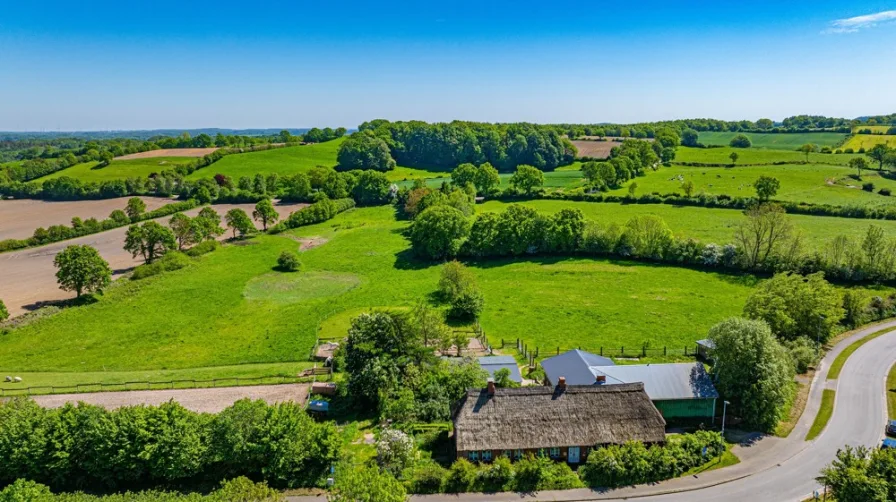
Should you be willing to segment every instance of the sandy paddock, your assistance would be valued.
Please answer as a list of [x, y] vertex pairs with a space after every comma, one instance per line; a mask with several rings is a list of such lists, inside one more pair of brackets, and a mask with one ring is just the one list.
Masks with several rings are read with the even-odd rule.
[[115, 160], [129, 160], [150, 158], [163, 157], [191, 157], [196, 158], [205, 156], [219, 149], [216, 147], [211, 148], [187, 148], [165, 149], [154, 150], [125, 155], [119, 157], [115, 157]]
[[[83, 220], [94, 218], [101, 220], [108, 218], [110, 213], [116, 209], [125, 210], [129, 197], [111, 199], [74, 201], [46, 201], [26, 199], [16, 200], [0, 200], [0, 240], [11, 239], [24, 239], [32, 236], [35, 229], [39, 227], [46, 228], [53, 225], [63, 225], [70, 226], [73, 217], [79, 217]], [[160, 197], [139, 197], [146, 203], [147, 212], [176, 201]]]

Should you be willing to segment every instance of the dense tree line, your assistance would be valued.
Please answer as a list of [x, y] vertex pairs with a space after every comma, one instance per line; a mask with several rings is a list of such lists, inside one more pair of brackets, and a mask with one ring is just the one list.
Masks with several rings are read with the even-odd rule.
[[[340, 147], [340, 164], [346, 169], [370, 169], [387, 170], [396, 163], [403, 166], [426, 168], [438, 167], [452, 168], [465, 163], [480, 164], [488, 162], [499, 170], [510, 170], [521, 164], [532, 165], [542, 170], [549, 170], [573, 162], [577, 152], [574, 146], [552, 127], [524, 123], [514, 124], [493, 124], [455, 121], [450, 123], [439, 123], [431, 124], [419, 121], [401, 122], [390, 122], [383, 119], [362, 123], [358, 132], [354, 134]], [[383, 146], [387, 148], [392, 162], [385, 158]], [[373, 159], [373, 165], [366, 159]]]
[[0, 404], [0, 486], [24, 478], [44, 484], [55, 490], [91, 489], [95, 491], [195, 485], [243, 476], [279, 487], [313, 486], [319, 482], [337, 458], [340, 441], [336, 428], [330, 423], [317, 423], [308, 416], [302, 405], [294, 403], [268, 405], [262, 401], [243, 400], [215, 415], [194, 413], [173, 402], [157, 406], [124, 407], [111, 411], [87, 404], [69, 405], [56, 409], [46, 409], [27, 399], [14, 399]]
[[19, 479], [0, 491], [0, 502], [232, 502], [236, 501], [247, 502], [279, 502], [285, 499], [279, 491], [269, 488], [266, 483], [255, 483], [244, 476], [221, 482], [220, 487], [206, 494], [150, 490], [138, 492], [129, 492], [104, 495], [96, 495], [79, 492], [54, 494], [48, 486], [23, 479]]
[[846, 446], [838, 451], [834, 461], [823, 469], [818, 480], [831, 490], [832, 498], [840, 502], [880, 502], [896, 500], [896, 449], [872, 449], [862, 446], [855, 447]]

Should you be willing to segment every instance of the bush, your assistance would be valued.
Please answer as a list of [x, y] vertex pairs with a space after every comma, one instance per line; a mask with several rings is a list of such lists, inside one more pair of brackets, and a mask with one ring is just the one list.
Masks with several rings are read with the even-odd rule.
[[283, 251], [279, 256], [277, 261], [279, 270], [287, 272], [294, 272], [300, 270], [301, 264], [298, 254], [292, 251]]
[[484, 299], [482, 293], [475, 289], [467, 289], [452, 299], [450, 304], [450, 308], [448, 313], [449, 317], [457, 319], [476, 319], [482, 311], [484, 306]]
[[185, 254], [192, 257], [197, 257], [215, 251], [219, 247], [219, 243], [215, 240], [207, 240], [195, 245], [186, 251]]
[[465, 459], [459, 459], [452, 464], [447, 477], [445, 491], [451, 493], [461, 493], [471, 491], [477, 478], [477, 470], [475, 466]]
[[873, 191], [875, 187], [873, 183], [867, 182], [869, 183], [865, 183], [861, 186], [864, 191], [873, 192]]
[[751, 141], [749, 137], [743, 134], [738, 134], [732, 138], [730, 142], [730, 146], [736, 148], [748, 148], [752, 146]]
[[488, 492], [495, 492], [504, 491], [512, 489], [514, 477], [514, 469], [509, 458], [502, 456], [494, 460], [494, 462], [484, 468], [479, 473], [476, 485], [477, 491]]
[[809, 368], [817, 363], [819, 358], [819, 350], [815, 343], [805, 337], [801, 337], [793, 340], [783, 342], [784, 347], [788, 350], [793, 361], [796, 373], [803, 374], [807, 372]]
[[402, 477], [406, 480], [405, 484], [409, 492], [417, 494], [433, 494], [442, 493], [448, 471], [433, 460], [420, 465], [416, 466], [409, 469], [404, 472]]
[[888, 188], [882, 188], [877, 192], [881, 195], [886, 196], [890, 196], [891, 194], [891, 190]]
[[135, 268], [131, 276], [131, 280], [138, 280], [161, 274], [165, 272], [177, 270], [194, 264], [186, 254], [179, 252], [173, 251], [165, 254], [159, 259], [153, 263], [141, 265]]

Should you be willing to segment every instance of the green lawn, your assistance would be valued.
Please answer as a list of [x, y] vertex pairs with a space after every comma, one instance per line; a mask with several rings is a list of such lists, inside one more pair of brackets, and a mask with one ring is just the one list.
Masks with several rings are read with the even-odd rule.
[[[693, 181], [695, 195], [702, 193], [717, 195], [725, 194], [734, 197], [755, 197], [754, 181], [761, 176], [770, 176], [779, 180], [780, 188], [774, 198], [778, 200], [838, 205], [896, 205], [896, 198], [876, 193], [881, 188], [889, 188], [896, 193], [896, 181], [880, 177], [876, 171], [863, 171], [861, 181], [850, 178], [856, 172], [850, 168], [826, 165], [790, 165], [723, 167], [699, 167], [681, 166], [661, 167], [633, 180], [638, 186], [636, 194], [659, 193], [685, 193], [681, 187], [684, 181]], [[627, 195], [629, 183], [611, 193], [619, 195]], [[875, 192], [862, 191], [862, 183], [874, 183]]]
[[153, 173], [158, 173], [175, 167], [180, 164], [188, 164], [196, 160], [195, 158], [177, 157], [158, 157], [152, 158], [125, 160], [114, 160], [107, 166], [98, 169], [98, 162], [82, 163], [40, 178], [36, 181], [43, 181], [64, 176], [72, 177], [85, 181], [95, 182], [136, 177], [146, 177]]
[[[436, 291], [440, 266], [409, 258], [407, 241], [400, 232], [408, 223], [395, 221], [391, 207], [355, 209], [328, 222], [295, 231], [291, 234], [329, 237], [329, 243], [302, 253], [303, 273], [283, 275], [282, 284], [270, 277], [280, 251], [298, 246], [290, 235], [260, 236], [243, 245], [230, 245], [201, 258], [196, 266], [113, 287], [95, 304], [66, 310], [0, 336], [0, 364], [6, 372], [31, 378], [34, 372], [65, 372], [67, 383], [102, 378], [105, 372], [183, 370], [179, 375], [193, 375], [193, 368], [306, 361], [320, 323], [345, 326], [350, 316], [372, 306], [409, 306]], [[472, 265], [487, 302], [480, 323], [493, 342], [522, 338], [535, 347], [580, 346], [589, 348], [629, 346], [682, 347], [704, 336], [711, 324], [739, 312], [755, 280], [749, 277], [611, 260], [553, 258], [492, 261]], [[264, 281], [273, 292], [260, 294], [259, 280]], [[305, 288], [291, 293], [286, 282]], [[297, 279], [305, 273], [312, 279]]]
[[[707, 243], [712, 242], [720, 244], [732, 242], [736, 227], [745, 219], [740, 210], [726, 209], [718, 209], [660, 204], [628, 204], [581, 202], [550, 200], [534, 200], [519, 203], [552, 213], [564, 208], [580, 208], [587, 218], [598, 222], [623, 224], [636, 215], [650, 214], [662, 217], [676, 235], [695, 238]], [[788, 215], [795, 227], [802, 231], [807, 245], [821, 247], [840, 234], [861, 238], [869, 225], [878, 225], [891, 235], [896, 235], [896, 221], [825, 217], [801, 215]], [[501, 211], [508, 203], [497, 201], [489, 201], [477, 208], [481, 211]]]
[[740, 134], [744, 134], [750, 138], [754, 148], [769, 148], [789, 150], [794, 150], [804, 144], [809, 143], [817, 144], [821, 147], [826, 146], [832, 147], [844, 139], [847, 135], [843, 133], [825, 132], [801, 133], [749, 133], [727, 132], [699, 132], [698, 141], [705, 145], [719, 145], [728, 146], [732, 138]]
[[834, 411], [835, 391], [830, 389], [824, 389], [823, 393], [821, 406], [815, 419], [807, 434], [806, 439], [808, 441], [815, 439], [823, 431], [830, 419]]
[[[702, 148], [678, 147], [674, 163], [731, 164], [730, 154], [735, 151], [738, 155], [737, 165], [754, 164], [771, 164], [777, 162], [803, 162], [807, 160], [805, 154], [794, 150], [776, 150], [760, 148], [732, 148], [727, 146], [719, 148]], [[832, 164], [846, 166], [852, 158], [865, 156], [861, 154], [834, 154], [810, 153], [808, 159], [812, 164]]]

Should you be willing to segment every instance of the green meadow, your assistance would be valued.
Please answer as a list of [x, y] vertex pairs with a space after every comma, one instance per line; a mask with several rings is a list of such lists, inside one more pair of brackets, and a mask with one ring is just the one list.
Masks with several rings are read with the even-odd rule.
[[[410, 306], [436, 291], [440, 267], [435, 263], [417, 261], [409, 256], [407, 239], [401, 233], [408, 223], [396, 220], [390, 207], [355, 209], [330, 221], [281, 236], [261, 235], [241, 245], [229, 245], [199, 259], [195, 266], [138, 281], [124, 279], [93, 304], [71, 308], [16, 329], [0, 338], [0, 366], [15, 374], [51, 373], [40, 382], [53, 381], [55, 374], [66, 374], [64, 382], [95, 381], [104, 374], [132, 372], [149, 375], [176, 370], [179, 377], [200, 376], [198, 368], [305, 362], [320, 326], [341, 326], [328, 333], [339, 333], [354, 314], [369, 308]], [[471, 263], [487, 301], [480, 323], [493, 342], [521, 338], [540, 346], [642, 346], [684, 346], [703, 336], [715, 321], [738, 312], [756, 279], [749, 277], [622, 261], [584, 258], [534, 258]], [[297, 247], [296, 236], [322, 236], [330, 242], [302, 253], [303, 271], [296, 274], [273, 272], [278, 254]]]
[[744, 134], [749, 137], [754, 148], [764, 148], [788, 150], [794, 150], [807, 143], [817, 144], [821, 147], [826, 146], [833, 147], [845, 139], [847, 135], [843, 133], [825, 132], [799, 133], [754, 133], [724, 132], [706, 131], [698, 133], [698, 141], [705, 145], [717, 145], [728, 146], [732, 138], [740, 134]]
[[[535, 200], [516, 203], [532, 207], [542, 212], [553, 213], [565, 208], [576, 208], [581, 210], [587, 218], [595, 222], [624, 224], [633, 217], [641, 215], [655, 215], [663, 218], [671, 230], [678, 236], [697, 239], [703, 242], [721, 244], [733, 242], [735, 230], [745, 218], [740, 210], [707, 208], [687, 206], [676, 206], [664, 204], [628, 204], [581, 202], [550, 200]], [[891, 235], [896, 235], [896, 221], [811, 216], [805, 215], [788, 215], [795, 228], [801, 231], [807, 245], [820, 249], [839, 234], [859, 238], [863, 236], [870, 225], [878, 225]], [[509, 203], [497, 201], [490, 201], [478, 206], [479, 211], [502, 211]]]
[[[779, 180], [780, 188], [774, 198], [778, 200], [838, 205], [896, 205], [896, 199], [876, 193], [881, 188], [889, 188], [896, 192], [896, 181], [882, 177], [875, 171], [865, 170], [860, 181], [849, 176], [857, 173], [851, 168], [826, 165], [801, 164], [796, 165], [743, 166], [727, 167], [696, 167], [675, 165], [658, 169], [634, 180], [638, 184], [636, 194], [657, 193], [684, 193], [681, 186], [686, 180], [694, 183], [694, 194], [706, 193], [716, 195], [726, 194], [735, 197], [755, 197], [754, 181], [761, 176], [770, 176]], [[874, 184], [875, 192], [863, 191], [862, 185], [869, 182]], [[620, 195], [626, 194], [629, 182], [626, 186], [611, 192]]]
[[114, 160], [108, 165], [104, 167], [98, 167], [100, 163], [94, 162], [81, 163], [43, 177], [39, 178], [38, 182], [65, 176], [79, 179], [83, 181], [96, 182], [136, 177], [144, 178], [153, 173], [157, 173], [173, 168], [177, 165], [189, 163], [196, 159], [181, 157], [156, 157], [152, 158], [125, 160]]
[[[806, 154], [793, 150], [774, 150], [758, 148], [734, 148], [726, 146], [715, 148], [702, 148], [678, 147], [674, 163], [731, 164], [730, 154], [735, 151], [738, 155], [737, 164], [771, 164], [777, 162], [806, 162]], [[861, 154], [833, 154], [809, 153], [808, 162], [815, 164], [822, 164], [847, 165], [851, 159], [862, 156]]]

